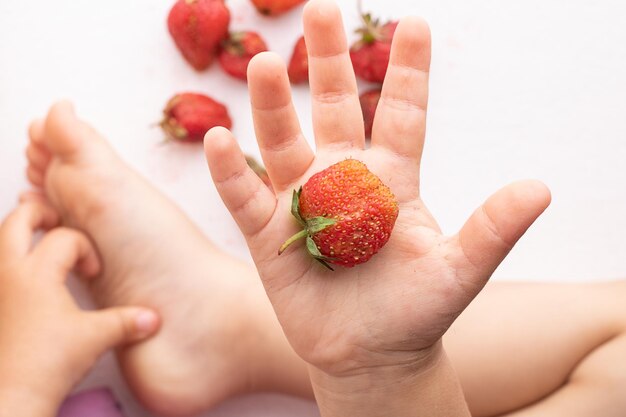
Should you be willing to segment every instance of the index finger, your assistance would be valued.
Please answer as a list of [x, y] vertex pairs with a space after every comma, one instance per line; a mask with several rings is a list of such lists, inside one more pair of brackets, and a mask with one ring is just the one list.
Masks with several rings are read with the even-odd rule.
[[32, 256], [36, 258], [39, 264], [45, 267], [47, 271], [51, 271], [55, 277], [61, 282], [65, 281], [69, 272], [75, 268], [83, 278], [93, 278], [101, 271], [101, 265], [98, 256], [94, 247], [85, 235], [75, 230], [61, 227], [53, 230], [45, 235], [38, 244], [32, 251]]
[[12, 212], [6, 217], [0, 228], [0, 257], [12, 258], [25, 256], [29, 252], [34, 232], [39, 229], [50, 229], [59, 223], [59, 217], [56, 211], [49, 205], [40, 201], [29, 200], [22, 203]]

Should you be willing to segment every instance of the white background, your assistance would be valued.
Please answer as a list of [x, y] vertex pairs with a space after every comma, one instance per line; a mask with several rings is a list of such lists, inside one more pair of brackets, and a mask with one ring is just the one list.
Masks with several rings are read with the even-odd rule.
[[[389, 19], [409, 14], [423, 15], [432, 25], [433, 57], [427, 142], [423, 164], [423, 197], [447, 234], [456, 231], [470, 212], [494, 190], [515, 179], [532, 177], [546, 181], [553, 193], [553, 204], [497, 271], [494, 278], [571, 282], [626, 277], [626, 60], [626, 3], [619, 0], [504, 1], [488, 0], [457, 1], [449, 0], [365, 0], [366, 7]], [[0, 216], [4, 216], [14, 205], [18, 192], [28, 187], [24, 178], [26, 129], [31, 118], [43, 116], [54, 99], [69, 98], [75, 102], [80, 115], [93, 123], [112, 143], [121, 155], [184, 208], [211, 238], [236, 256], [247, 257], [246, 246], [212, 186], [200, 146], [161, 145], [162, 133], [153, 127], [167, 98], [183, 89], [204, 92], [227, 104], [234, 119], [234, 131], [246, 153], [257, 154], [245, 84], [224, 75], [217, 65], [203, 73], [194, 72], [180, 57], [167, 33], [165, 19], [173, 0], [93, 1], [61, 0], [0, 1]], [[276, 20], [259, 17], [246, 0], [227, 0], [233, 14], [232, 28], [261, 30], [273, 50], [288, 58], [301, 29], [299, 9]], [[259, 396], [230, 402], [207, 416], [315, 416], [313, 405], [289, 399]], [[87, 381], [87, 387], [114, 381], [118, 396], [124, 397], [129, 417], [144, 416], [123, 389], [111, 358], [107, 358]], [[294, 94], [304, 130], [312, 137], [308, 90], [298, 86]], [[354, 0], [340, 0], [348, 29], [355, 28], [358, 19]]]

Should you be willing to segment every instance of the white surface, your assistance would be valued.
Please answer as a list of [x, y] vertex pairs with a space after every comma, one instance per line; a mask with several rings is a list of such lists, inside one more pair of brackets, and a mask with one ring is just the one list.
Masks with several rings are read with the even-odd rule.
[[[626, 4], [620, 0], [503, 1], [401, 0], [380, 2], [364, 0], [368, 8], [389, 18], [418, 13], [430, 21], [433, 34], [433, 57], [428, 135], [423, 164], [423, 197], [447, 233], [456, 231], [470, 212], [494, 190], [514, 179], [532, 177], [544, 180], [553, 191], [553, 205], [524, 238], [497, 272], [495, 278], [571, 281], [626, 277], [626, 167], [626, 24]], [[34, 117], [42, 116], [51, 102], [64, 96], [76, 102], [78, 111], [108, 137], [121, 155], [176, 201], [218, 242], [234, 254], [247, 257], [244, 243], [211, 184], [200, 147], [158, 145], [163, 136], [150, 125], [159, 119], [162, 106], [175, 91], [190, 90], [204, 91], [228, 104], [235, 123], [234, 131], [246, 153], [257, 154], [245, 85], [224, 75], [216, 65], [205, 73], [196, 73], [180, 58], [166, 31], [164, 20], [173, 0], [111, 0], [104, 2], [65, 0], [0, 1], [0, 216], [12, 209], [18, 192], [28, 186], [23, 178], [27, 123]], [[228, 0], [234, 16], [233, 28], [255, 28], [264, 33], [271, 48], [287, 58], [301, 30], [298, 11], [274, 21], [257, 16], [246, 0]], [[258, 397], [228, 403], [208, 416], [315, 416], [314, 406], [289, 399]], [[299, 86], [294, 95], [305, 132], [312, 132], [307, 89]], [[119, 379], [109, 358], [86, 383], [90, 386]], [[340, 0], [349, 29], [355, 26], [357, 17], [353, 0]], [[124, 397], [131, 417], [148, 416], [139, 411], [117, 381], [118, 394]]]

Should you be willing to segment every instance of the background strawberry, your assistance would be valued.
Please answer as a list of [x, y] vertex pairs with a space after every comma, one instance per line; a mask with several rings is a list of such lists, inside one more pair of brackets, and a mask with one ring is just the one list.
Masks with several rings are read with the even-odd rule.
[[381, 95], [381, 89], [375, 89], [366, 92], [360, 95], [360, 102], [364, 120], [365, 134], [367, 138], [371, 137], [374, 119], [376, 111]]
[[230, 13], [223, 0], [178, 0], [171, 9], [167, 21], [169, 31], [177, 46], [187, 61], [197, 70], [206, 69], [212, 62], [223, 39], [227, 36], [230, 19]]
[[298, 192], [294, 192], [292, 204], [292, 213], [304, 229], [290, 238], [279, 250], [279, 254], [295, 241], [305, 237], [307, 250], [316, 259], [329, 268], [329, 263], [350, 267], [366, 262], [387, 243], [398, 215], [398, 204], [390, 189], [360, 161], [353, 159], [346, 159], [312, 176]]
[[221, 126], [231, 129], [232, 123], [227, 108], [222, 104], [205, 95], [196, 93], [179, 93], [169, 100], [163, 112], [164, 116], [160, 124], [161, 127], [169, 139], [184, 142], [202, 142], [207, 131], [216, 126]]
[[306, 45], [303, 35], [296, 43], [288, 67], [288, 74], [291, 82], [295, 84], [308, 82], [308, 57]]
[[378, 19], [373, 19], [371, 14], [362, 14], [364, 25], [356, 31], [361, 35], [361, 39], [351, 46], [350, 53], [351, 59], [357, 76], [367, 81], [379, 83], [383, 82], [388, 67], [392, 40], [398, 22], [394, 21], [381, 24]]
[[276, 15], [281, 14], [295, 7], [300, 4], [304, 3], [307, 0], [251, 0], [254, 5], [261, 14], [270, 16], [271, 15]]
[[249, 31], [243, 31], [241, 32], [233, 32], [227, 40], [223, 42], [222, 49], [219, 56], [219, 60], [222, 67], [226, 72], [236, 78], [247, 81], [247, 68], [251, 59], [257, 54], [268, 50], [267, 46], [265, 42], [258, 33]]

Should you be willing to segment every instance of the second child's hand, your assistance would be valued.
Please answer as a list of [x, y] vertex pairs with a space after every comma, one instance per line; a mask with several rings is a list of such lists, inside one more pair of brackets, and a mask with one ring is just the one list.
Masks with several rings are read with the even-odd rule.
[[[46, 201], [30, 195], [0, 224], [0, 416], [41, 417], [53, 417], [64, 398], [85, 375], [103, 353], [110, 349], [139, 342], [155, 334], [161, 322], [155, 311], [141, 307], [120, 306], [94, 311], [83, 311], [77, 305], [64, 282], [72, 268], [84, 279], [91, 279], [100, 272], [101, 266], [95, 249], [87, 237], [78, 231], [62, 227], [54, 228], [59, 222], [59, 215]], [[34, 233], [40, 229], [51, 229], [37, 243], [33, 244]]]
[[[374, 123], [371, 148], [365, 150], [363, 122], [355, 79], [339, 10], [332, 0], [311, 0], [304, 10], [304, 29], [309, 55], [309, 69], [317, 155], [311, 150], [302, 134], [291, 99], [285, 64], [273, 53], [259, 54], [250, 64], [248, 75], [257, 139], [273, 187], [274, 193], [247, 167], [244, 156], [229, 131], [217, 127], [206, 135], [205, 146], [211, 173], [222, 198], [244, 234], [266, 290], [287, 337], [296, 352], [311, 365], [312, 382], [324, 416], [350, 412], [362, 415], [419, 415], [419, 407], [429, 406], [423, 397], [435, 384], [422, 385], [421, 380], [442, 381], [455, 379], [441, 346], [440, 339], [459, 314], [468, 306], [516, 242], [550, 203], [548, 188], [536, 181], [520, 181], [499, 190], [472, 214], [457, 235], [444, 236], [419, 196], [419, 169], [425, 134], [430, 56], [430, 34], [427, 24], [418, 18], [403, 18], [397, 29], [392, 47], [391, 60]], [[332, 273], [313, 260], [303, 248], [291, 247], [279, 257], [276, 250], [298, 227], [290, 212], [292, 193], [316, 173], [345, 158], [359, 159], [391, 189], [399, 203], [399, 216], [388, 244], [371, 261], [350, 269], [339, 267]], [[386, 389], [398, 389], [398, 409], [388, 409], [382, 413], [367, 401], [386, 398]], [[467, 410], [441, 408], [442, 415], [466, 415]], [[451, 384], [450, 395], [463, 396], [457, 385]], [[427, 395], [432, 401], [446, 402], [445, 396]]]

